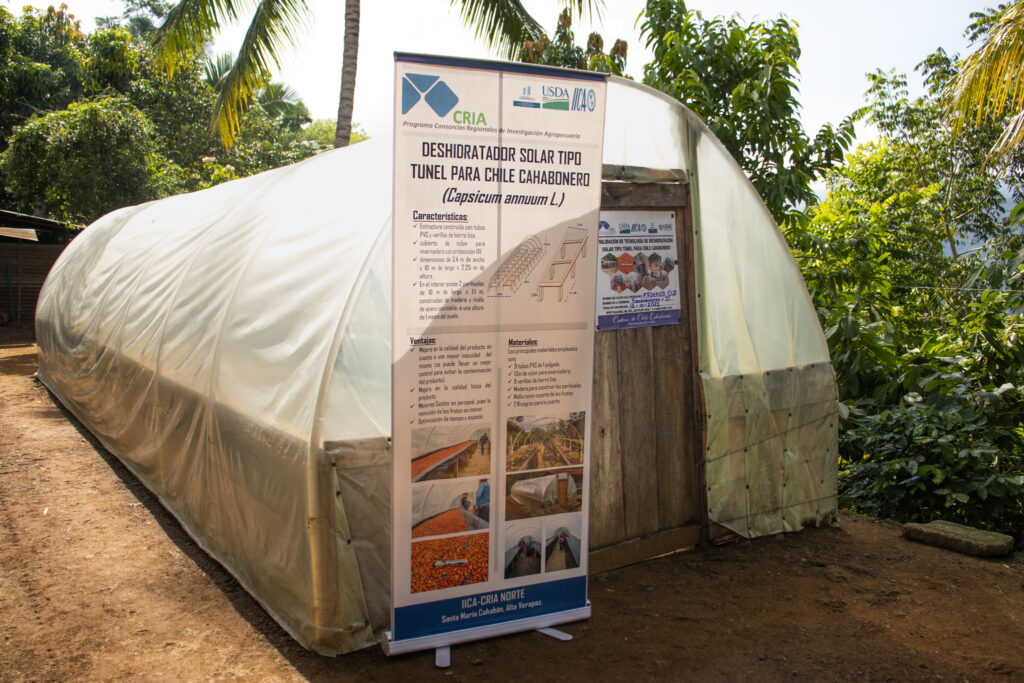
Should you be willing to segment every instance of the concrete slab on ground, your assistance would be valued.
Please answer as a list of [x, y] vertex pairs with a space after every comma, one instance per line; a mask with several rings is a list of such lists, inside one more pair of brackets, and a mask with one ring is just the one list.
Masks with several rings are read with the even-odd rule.
[[916, 541], [970, 555], [985, 557], [1005, 556], [1013, 552], [1014, 538], [1008, 535], [978, 529], [947, 521], [937, 520], [925, 524], [915, 523], [906, 523], [903, 528], [904, 537]]

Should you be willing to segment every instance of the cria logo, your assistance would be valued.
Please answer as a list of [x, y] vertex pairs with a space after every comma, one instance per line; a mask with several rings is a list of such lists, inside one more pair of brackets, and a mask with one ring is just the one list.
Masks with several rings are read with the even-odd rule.
[[520, 96], [513, 100], [513, 105], [526, 108], [584, 112], [593, 111], [596, 107], [596, 92], [592, 89], [575, 87], [571, 89], [561, 86], [541, 86], [539, 96], [532, 95], [532, 86], [524, 87]]
[[422, 98], [439, 117], [444, 117], [455, 107], [459, 99], [446, 83], [440, 80], [438, 76], [415, 74], [408, 73], [402, 78], [402, 115], [407, 114]]

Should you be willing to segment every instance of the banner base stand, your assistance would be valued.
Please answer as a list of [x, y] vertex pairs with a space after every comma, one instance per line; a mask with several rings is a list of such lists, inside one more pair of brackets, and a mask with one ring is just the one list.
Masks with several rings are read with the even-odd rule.
[[451, 663], [451, 650], [450, 646], [443, 646], [435, 649], [435, 668], [448, 668]]
[[560, 630], [545, 627], [536, 629], [538, 633], [542, 634], [560, 641], [567, 642], [573, 639], [572, 635]]
[[[453, 645], [526, 631], [537, 630], [554, 631], [550, 627], [591, 618], [591, 605], [589, 599], [584, 607], [517, 620], [502, 622], [474, 628], [394, 641], [392, 631], [385, 631], [381, 644], [386, 655], [390, 656], [429, 649], [435, 649], [435, 664], [440, 667], [442, 659], [441, 649], [448, 649]], [[450, 665], [450, 649], [447, 658]]]

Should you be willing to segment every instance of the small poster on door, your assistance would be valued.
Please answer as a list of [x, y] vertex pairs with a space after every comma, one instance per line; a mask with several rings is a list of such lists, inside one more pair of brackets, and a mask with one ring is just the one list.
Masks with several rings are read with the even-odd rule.
[[676, 214], [672, 211], [601, 211], [598, 234], [598, 259], [596, 309], [598, 330], [611, 330], [677, 324], [681, 319], [680, 287], [676, 223]]

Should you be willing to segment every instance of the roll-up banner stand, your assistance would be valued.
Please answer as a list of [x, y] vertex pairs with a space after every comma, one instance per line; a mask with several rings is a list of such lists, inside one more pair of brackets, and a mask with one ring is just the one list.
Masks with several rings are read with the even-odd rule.
[[606, 81], [601, 74], [515, 64], [396, 54], [393, 237], [393, 354], [392, 625], [383, 642], [388, 655], [433, 648], [588, 618], [587, 571], [590, 430], [595, 298]]

